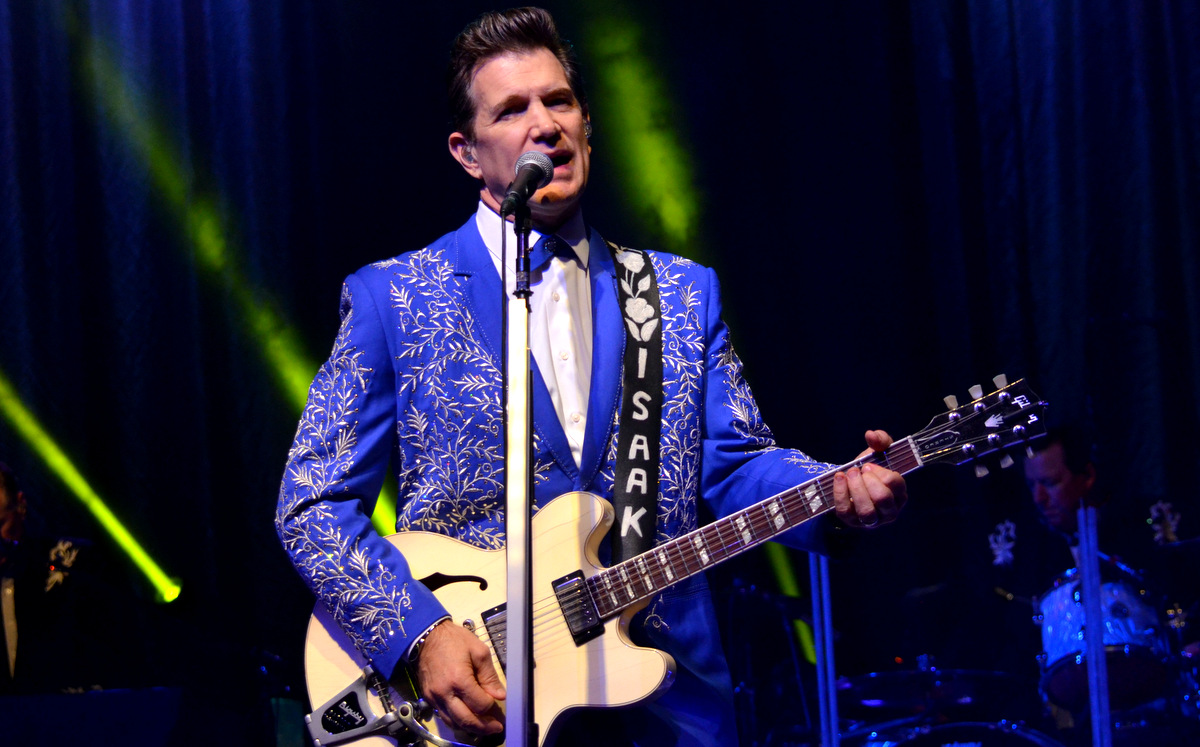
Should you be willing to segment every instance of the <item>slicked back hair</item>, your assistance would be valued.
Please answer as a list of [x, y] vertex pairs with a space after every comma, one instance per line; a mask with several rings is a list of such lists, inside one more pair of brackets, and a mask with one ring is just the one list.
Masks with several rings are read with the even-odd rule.
[[1062, 448], [1066, 467], [1074, 474], [1081, 475], [1086, 471], [1089, 464], [1095, 464], [1094, 444], [1087, 431], [1076, 425], [1069, 424], [1056, 426], [1049, 429], [1045, 438], [1033, 443], [1034, 453], [1041, 453], [1055, 444], [1059, 444]]
[[581, 73], [572, 46], [560, 37], [555, 22], [548, 11], [534, 7], [524, 7], [501, 11], [493, 11], [483, 14], [461, 31], [452, 46], [447, 82], [451, 130], [463, 133], [469, 141], [474, 139], [475, 102], [471, 95], [471, 85], [475, 74], [482, 65], [492, 58], [502, 54], [528, 52], [543, 48], [553, 53], [564, 69], [568, 82], [586, 117], [588, 111]]
[[11, 468], [3, 462], [0, 462], [0, 487], [2, 487], [7, 495], [10, 502], [15, 503], [19, 492], [19, 484], [15, 474]]

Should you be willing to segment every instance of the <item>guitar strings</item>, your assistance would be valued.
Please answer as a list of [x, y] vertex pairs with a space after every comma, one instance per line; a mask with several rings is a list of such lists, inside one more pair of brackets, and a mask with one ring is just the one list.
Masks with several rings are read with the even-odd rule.
[[[624, 609], [735, 554], [729, 550], [740, 544], [749, 548], [770, 540], [775, 536], [833, 508], [828, 491], [832, 488], [833, 474], [866, 462], [889, 464], [894, 456], [898, 471], [909, 472], [921, 465], [911, 436], [895, 443], [905, 443], [908, 448], [891, 453], [878, 452], [830, 470], [803, 484], [697, 530], [617, 565], [600, 571], [584, 580], [586, 591], [595, 595], [602, 593], [598, 580], [602, 575], [634, 570], [633, 577], [649, 575], [653, 581], [663, 568], [639, 574], [636, 561], [654, 563], [653, 553], [664, 553], [680, 563], [687, 574], [677, 579], [666, 578], [668, 582], [632, 598], [617, 609]], [[789, 526], [772, 530], [770, 521], [766, 522], [767, 537], [759, 537], [763, 524], [749, 516], [749, 526], [754, 536], [749, 543], [731, 526], [738, 516], [746, 516], [755, 509], [763, 510], [771, 500], [781, 501], [785, 513], [799, 509], [806, 515], [798, 522], [788, 522]], [[557, 597], [542, 597], [531, 604], [531, 631], [537, 633], [555, 620], [556, 610], [565, 616], [579, 611], [588, 602], [580, 599], [564, 604], [558, 603]], [[708, 542], [715, 538], [721, 544], [715, 549], [722, 554], [715, 563], [700, 562], [696, 571], [689, 568], [689, 562], [696, 564], [696, 553], [689, 548], [689, 539], [701, 538], [708, 550]], [[816, 486], [821, 494], [822, 501], [820, 510], [812, 510], [810, 504], [802, 501], [807, 486]], [[476, 636], [495, 652], [492, 631], [486, 623], [473, 629]], [[507, 639], [507, 611], [493, 618], [493, 624], [503, 623], [495, 632]], [[981, 418], [990, 408], [965, 414], [960, 422], [966, 423]], [[618, 583], [630, 595], [633, 583], [627, 576]], [[731, 546], [721, 535], [725, 531], [734, 531], [734, 541]], [[984, 437], [968, 438], [964, 443], [973, 444], [987, 441]], [[611, 587], [608, 593], [616, 594]]]

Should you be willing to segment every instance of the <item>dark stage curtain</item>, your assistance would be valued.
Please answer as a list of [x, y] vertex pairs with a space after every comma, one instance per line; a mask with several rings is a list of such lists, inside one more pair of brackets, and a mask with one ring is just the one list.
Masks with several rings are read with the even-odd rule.
[[[111, 558], [110, 574], [123, 600], [110, 637], [127, 655], [112, 685], [169, 684], [204, 690], [203, 706], [263, 730], [272, 726], [250, 703], [299, 693], [296, 655], [311, 600], [282, 555], [272, 526], [275, 492], [299, 408], [271, 353], [294, 340], [298, 368], [310, 377], [333, 339], [340, 278], [364, 263], [417, 247], [458, 225], [473, 207], [475, 189], [446, 157], [442, 67], [451, 38], [480, 8], [472, 4], [320, 3], [267, 0], [0, 1], [0, 373], [150, 554], [184, 583], [181, 600], [164, 606], [9, 420], [0, 419], [0, 459], [16, 465], [45, 526], [94, 539]], [[1192, 435], [1200, 429], [1200, 217], [1200, 9], [1195, 2], [912, 2], [752, 3], [720, 18], [681, 1], [617, 11], [647, 28], [641, 43], [676, 97], [675, 126], [692, 152], [705, 209], [697, 241], [721, 272], [731, 324], [761, 406], [782, 441], [834, 462], [857, 454], [863, 429], [883, 426], [898, 435], [923, 427], [945, 396], [1000, 372], [1029, 378], [1052, 406], [1052, 420], [1091, 427], [1107, 490], [1137, 506], [1168, 500], [1181, 515], [1180, 538], [1200, 535]], [[840, 661], [851, 671], [874, 668], [901, 648], [899, 630], [871, 624], [914, 588], [934, 586], [966, 548], [966, 528], [987, 529], [983, 501], [1025, 499], [1020, 475], [1006, 473], [985, 488], [954, 476], [912, 478], [913, 505], [899, 525], [872, 534], [839, 572]], [[614, 241], [653, 248], [660, 230], [625, 210], [638, 199], [608, 179], [604, 115], [623, 101], [595, 99], [595, 168], [587, 215]], [[584, 40], [598, 9], [550, 3], [569, 35]], [[210, 697], [219, 678], [229, 698]]]

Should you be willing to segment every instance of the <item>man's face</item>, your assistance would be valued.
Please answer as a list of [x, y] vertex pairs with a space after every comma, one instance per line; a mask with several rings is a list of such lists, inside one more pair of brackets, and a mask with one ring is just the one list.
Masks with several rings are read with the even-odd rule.
[[1026, 480], [1035, 502], [1049, 523], [1061, 531], [1074, 532], [1077, 527], [1076, 513], [1084, 498], [1092, 488], [1095, 480], [1094, 468], [1089, 464], [1085, 472], [1077, 474], [1071, 471], [1066, 464], [1062, 444], [1056, 443], [1026, 459], [1024, 467]]
[[498, 212], [507, 186], [513, 180], [516, 159], [527, 150], [539, 151], [549, 156], [555, 165], [553, 182], [535, 193], [529, 202], [533, 221], [540, 227], [553, 230], [570, 218], [578, 208], [589, 174], [590, 150], [585, 133], [585, 118], [560, 62], [548, 49], [542, 48], [530, 52], [508, 53], [490, 58], [479, 67], [472, 82], [471, 93], [475, 105], [474, 138], [470, 142], [462, 132], [450, 135], [450, 151], [470, 175], [483, 181], [481, 196], [485, 203]]

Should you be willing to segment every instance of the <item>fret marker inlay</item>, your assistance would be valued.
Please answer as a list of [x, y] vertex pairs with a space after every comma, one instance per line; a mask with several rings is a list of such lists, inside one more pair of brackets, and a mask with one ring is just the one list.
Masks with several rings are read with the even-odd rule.
[[660, 549], [658, 552], [658, 557], [660, 564], [664, 571], [668, 582], [673, 581], [674, 575], [666, 557], [665, 551]]
[[735, 524], [740, 531], [744, 542], [748, 545], [752, 544], [752, 535], [748, 528], [748, 523], [744, 514], [737, 516]]
[[620, 606], [616, 595], [613, 589], [612, 579], [608, 573], [603, 575], [605, 585], [609, 593], [611, 601], [614, 607], [615, 608]]
[[768, 509], [772, 517], [776, 530], [781, 530], [785, 523], [785, 519], [780, 500], [777, 498], [772, 500]]
[[805, 492], [805, 496], [809, 501], [809, 508], [812, 513], [817, 513], [821, 507], [821, 502], [817, 485], [815, 482]]
[[648, 591], [654, 591], [656, 587], [655, 586], [647, 568], [644, 560], [639, 557], [636, 562], [638, 569], [643, 579], [643, 581]]
[[623, 565], [619, 568], [621, 579], [625, 586], [625, 589], [631, 600], [636, 598], [636, 596], [631, 583], [630, 583], [628, 574], [626, 569]]

